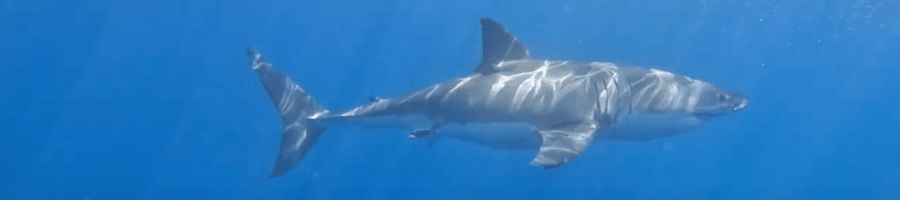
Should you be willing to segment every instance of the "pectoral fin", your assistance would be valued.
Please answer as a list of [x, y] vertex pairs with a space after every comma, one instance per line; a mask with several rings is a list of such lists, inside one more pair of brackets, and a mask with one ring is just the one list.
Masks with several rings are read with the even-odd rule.
[[594, 138], [595, 133], [598, 129], [597, 125], [590, 123], [580, 123], [558, 127], [551, 129], [539, 131], [542, 136], [542, 143], [539, 151], [535, 158], [531, 161], [530, 165], [541, 166], [547, 169], [558, 166], [572, 159], [577, 156], [587, 148]]

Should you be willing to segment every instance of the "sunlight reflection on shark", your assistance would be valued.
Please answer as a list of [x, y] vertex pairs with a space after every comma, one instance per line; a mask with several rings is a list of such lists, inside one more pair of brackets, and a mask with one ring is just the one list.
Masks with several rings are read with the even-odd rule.
[[342, 112], [331, 112], [317, 104], [310, 95], [288, 77], [276, 72], [262, 56], [251, 49], [248, 53], [251, 68], [256, 72], [282, 119], [284, 131], [279, 153], [271, 177], [281, 176], [296, 166], [328, 126], [356, 124], [374, 128], [401, 128], [407, 130], [411, 139], [423, 139], [432, 143], [441, 137], [455, 138], [498, 149], [534, 149], [539, 151], [530, 164], [550, 169], [560, 165], [576, 157], [595, 141], [612, 140], [643, 140], [666, 137], [698, 127], [710, 118], [744, 110], [750, 100], [742, 94], [724, 90], [705, 82], [659, 70], [617, 65], [613, 63], [542, 60], [532, 58], [526, 47], [498, 23], [490, 19], [482, 18], [483, 56], [480, 64], [472, 75], [431, 86], [408, 95], [389, 99], [372, 98], [370, 103]]

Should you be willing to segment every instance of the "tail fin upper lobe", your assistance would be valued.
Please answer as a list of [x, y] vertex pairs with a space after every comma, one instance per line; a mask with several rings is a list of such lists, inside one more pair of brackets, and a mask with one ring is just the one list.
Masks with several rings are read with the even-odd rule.
[[272, 65], [265, 60], [262, 56], [251, 49], [247, 49], [247, 54], [250, 60], [250, 67], [255, 71], [276, 108], [282, 119], [283, 127], [282, 140], [279, 149], [279, 153], [275, 163], [274, 168], [269, 177], [271, 178], [281, 176], [297, 165], [307, 152], [312, 147], [324, 130], [324, 128], [316, 124], [312, 118], [318, 116], [324, 116], [328, 111], [316, 103], [309, 94], [289, 78], [272, 69]]

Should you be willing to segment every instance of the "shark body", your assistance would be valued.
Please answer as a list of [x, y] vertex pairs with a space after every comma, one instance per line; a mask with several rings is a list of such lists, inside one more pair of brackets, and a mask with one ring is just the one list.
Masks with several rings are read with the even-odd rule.
[[597, 140], [644, 140], [667, 137], [701, 126], [710, 118], [746, 109], [749, 101], [745, 95], [724, 90], [705, 82], [659, 70], [617, 65], [613, 63], [546, 60], [532, 58], [527, 48], [498, 23], [490, 19], [482, 18], [483, 53], [481, 62], [472, 75], [431, 86], [404, 96], [388, 99], [372, 98], [370, 103], [342, 112], [332, 112], [322, 107], [305, 91], [289, 78], [275, 71], [261, 55], [248, 49], [251, 69], [255, 70], [282, 118], [284, 131], [279, 153], [271, 177], [281, 176], [297, 164], [328, 126], [345, 125], [361, 125], [376, 128], [400, 128], [408, 131], [410, 138], [432, 141], [439, 137], [455, 138], [498, 149], [537, 149], [538, 153], [530, 163], [550, 169], [560, 165], [576, 157]]

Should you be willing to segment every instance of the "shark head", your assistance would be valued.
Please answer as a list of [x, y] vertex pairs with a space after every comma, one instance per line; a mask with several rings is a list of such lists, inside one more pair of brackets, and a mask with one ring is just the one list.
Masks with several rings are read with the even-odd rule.
[[749, 99], [746, 95], [721, 88], [713, 84], [684, 76], [654, 69], [644, 70], [640, 69], [625, 73], [631, 82], [632, 100], [632, 109], [645, 113], [670, 113], [685, 114], [702, 119], [706, 119], [738, 112], [746, 109], [749, 103]]
[[695, 107], [691, 112], [692, 115], [703, 118], [710, 118], [738, 112], [746, 109], [749, 104], [749, 98], [745, 95], [741, 93], [728, 91], [715, 87], [704, 87], [700, 92], [700, 93], [697, 97]]
[[618, 116], [616, 123], [610, 127], [610, 133], [602, 137], [608, 140], [644, 140], [656, 138], [667, 137], [703, 126], [710, 119], [745, 110], [749, 104], [749, 98], [745, 95], [720, 88], [712, 84], [700, 80], [653, 69], [648, 70], [631, 68], [632, 72], [627, 69], [623, 73], [630, 84], [630, 106], [626, 106], [629, 110]]

